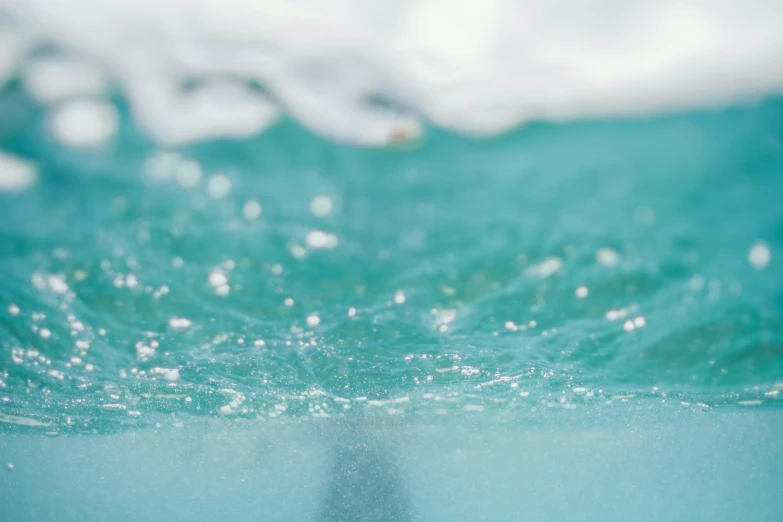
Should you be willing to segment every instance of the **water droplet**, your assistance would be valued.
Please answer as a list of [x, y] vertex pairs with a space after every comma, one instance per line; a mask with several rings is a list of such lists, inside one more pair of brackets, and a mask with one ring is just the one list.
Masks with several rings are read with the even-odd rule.
[[332, 211], [333, 207], [333, 203], [330, 197], [325, 195], [318, 195], [311, 200], [310, 205], [310, 210], [313, 215], [317, 217], [325, 217], [329, 215]]
[[763, 270], [770, 263], [772, 255], [769, 247], [764, 241], [758, 241], [751, 248], [748, 255], [748, 259], [752, 267], [757, 270]]
[[185, 189], [192, 189], [200, 182], [202, 174], [200, 165], [194, 161], [190, 160], [183, 162], [178, 166], [175, 177], [180, 186]]
[[616, 266], [619, 260], [619, 255], [614, 249], [604, 247], [597, 250], [595, 256], [596, 261], [601, 265], [610, 268]]
[[338, 244], [338, 239], [336, 235], [317, 230], [313, 230], [308, 233], [306, 237], [306, 242], [310, 248], [319, 249], [330, 249], [335, 248]]
[[226, 196], [231, 191], [232, 185], [231, 179], [226, 174], [216, 174], [209, 179], [207, 183], [207, 193], [214, 199], [220, 199]]
[[638, 329], [643, 328], [646, 326], [646, 321], [645, 317], [641, 316], [637, 316], [633, 321], [634, 327]]
[[260, 203], [256, 200], [248, 200], [243, 207], [243, 216], [248, 220], [254, 220], [260, 217], [262, 211], [262, 207]]

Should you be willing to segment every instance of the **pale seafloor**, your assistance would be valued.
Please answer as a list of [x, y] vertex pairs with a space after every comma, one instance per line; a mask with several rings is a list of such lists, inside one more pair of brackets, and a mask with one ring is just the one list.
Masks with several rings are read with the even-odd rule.
[[261, 133], [226, 137], [183, 136], [183, 129], [157, 122], [170, 141], [165, 147], [140, 130], [133, 104], [118, 91], [103, 102], [111, 111], [84, 105], [56, 117], [28, 76], [10, 74], [0, 93], [0, 521], [370, 520], [779, 521], [783, 515], [783, 268], [783, 101], [775, 94], [702, 109], [682, 108], [651, 114], [530, 123], [486, 138], [430, 126], [408, 127], [386, 147], [359, 147], [338, 130], [285, 116]]

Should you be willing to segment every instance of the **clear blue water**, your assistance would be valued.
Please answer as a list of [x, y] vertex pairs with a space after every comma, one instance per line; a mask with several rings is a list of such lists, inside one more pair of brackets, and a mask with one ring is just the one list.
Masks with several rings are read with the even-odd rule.
[[[0, 149], [31, 160], [38, 167], [39, 183], [21, 194], [0, 194], [0, 460], [15, 465], [0, 484], [17, 502], [2, 502], [6, 520], [94, 519], [112, 511], [133, 520], [192, 520], [194, 506], [248, 520], [341, 519], [323, 505], [346, 505], [344, 491], [325, 492], [320, 473], [346, 477], [340, 458], [355, 468], [368, 458], [380, 505], [400, 503], [409, 488], [413, 499], [385, 519], [518, 520], [524, 515], [575, 520], [738, 520], [774, 520], [780, 510], [779, 431], [783, 365], [783, 101], [777, 100], [729, 109], [634, 120], [530, 125], [502, 137], [479, 141], [430, 129], [420, 144], [366, 150], [330, 143], [287, 121], [253, 140], [210, 142], [177, 150], [182, 160], [198, 163], [203, 176], [193, 188], [149, 159], [159, 152], [124, 120], [118, 139], [99, 151], [71, 151], [47, 139], [42, 112], [13, 87], [0, 96]], [[224, 197], [211, 196], [208, 179], [219, 172], [231, 179]], [[742, 475], [756, 477], [743, 485], [748, 505], [727, 500]], [[334, 204], [327, 216], [313, 215], [310, 205], [321, 194]], [[242, 212], [248, 200], [261, 203], [261, 216], [249, 220]], [[254, 460], [257, 445], [266, 447], [273, 465]], [[525, 507], [514, 506], [517, 476]], [[378, 449], [404, 455], [398, 465]]]

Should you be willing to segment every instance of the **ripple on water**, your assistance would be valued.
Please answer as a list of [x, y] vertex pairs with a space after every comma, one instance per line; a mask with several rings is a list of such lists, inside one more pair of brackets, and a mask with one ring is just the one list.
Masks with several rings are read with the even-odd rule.
[[772, 101], [758, 107], [653, 120], [531, 128], [485, 143], [439, 134], [412, 151], [365, 151], [330, 144], [291, 126], [248, 143], [211, 143], [179, 152], [158, 150], [146, 142], [148, 160], [128, 153], [123, 119], [116, 137], [118, 149], [76, 157], [42, 156], [36, 164], [37, 182], [10, 197], [0, 192], [6, 215], [0, 223], [0, 369], [0, 429], [34, 429], [48, 432], [178, 423], [194, 417], [244, 418], [511, 414], [530, 419], [579, 409], [633, 411], [673, 408], [705, 412], [717, 408], [779, 408], [783, 374], [780, 242], [774, 231], [783, 218], [776, 196], [783, 192], [781, 149], [769, 145], [782, 104]]

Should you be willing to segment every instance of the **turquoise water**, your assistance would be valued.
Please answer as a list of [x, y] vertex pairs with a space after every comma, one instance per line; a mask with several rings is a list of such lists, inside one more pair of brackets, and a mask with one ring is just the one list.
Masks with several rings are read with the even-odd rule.
[[[117, 139], [101, 150], [74, 151], [48, 140], [43, 113], [13, 87], [0, 97], [0, 149], [34, 162], [39, 182], [20, 194], [0, 194], [0, 443], [0, 456], [17, 467], [2, 480], [21, 475], [19, 459], [86, 445], [108, 452], [132, 432], [141, 440], [177, 430], [222, 430], [232, 426], [297, 427], [296, 440], [313, 452], [306, 426], [362, 422], [413, 426], [421, 433], [457, 423], [481, 441], [482, 426], [535, 427], [540, 446], [563, 424], [585, 429], [598, 418], [614, 419], [593, 437], [620, 437], [627, 418], [648, 427], [675, 426], [666, 436], [692, 444], [702, 428], [715, 437], [724, 429], [758, 441], [751, 458], [767, 462], [779, 421], [783, 378], [783, 102], [777, 100], [729, 109], [634, 120], [530, 125], [501, 137], [481, 141], [429, 129], [420, 143], [368, 150], [330, 143], [286, 121], [252, 140], [203, 143], [162, 154], [124, 119]], [[769, 488], [781, 479], [779, 472], [755, 468]], [[766, 495], [768, 511], [756, 511], [760, 521], [775, 512]], [[428, 442], [412, 446], [426, 460]], [[726, 441], [726, 454], [742, 450]]]

